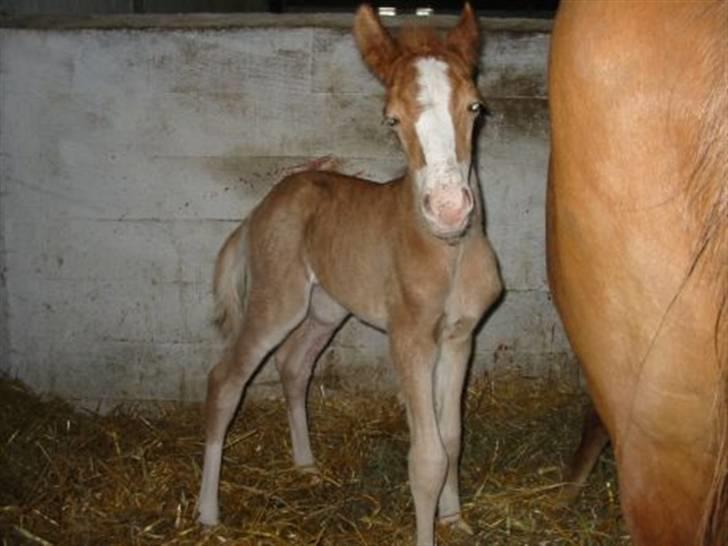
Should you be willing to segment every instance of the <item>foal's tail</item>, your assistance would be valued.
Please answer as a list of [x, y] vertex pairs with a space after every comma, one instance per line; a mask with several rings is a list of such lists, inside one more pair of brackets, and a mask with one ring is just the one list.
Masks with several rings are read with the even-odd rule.
[[215, 264], [213, 287], [213, 293], [215, 305], [214, 322], [221, 333], [226, 345], [233, 343], [241, 328], [247, 284], [246, 262], [247, 246], [246, 241], [247, 221], [243, 221], [228, 237], [219, 252]]

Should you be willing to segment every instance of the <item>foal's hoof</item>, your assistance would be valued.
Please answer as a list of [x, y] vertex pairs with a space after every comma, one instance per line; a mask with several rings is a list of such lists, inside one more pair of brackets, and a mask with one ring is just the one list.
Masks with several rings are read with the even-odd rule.
[[302, 472], [300, 473], [306, 474], [320, 476], [320, 472], [318, 468], [315, 464], [308, 464], [306, 465], [300, 465], [296, 466], [297, 471]]
[[445, 526], [454, 531], [463, 533], [473, 537], [474, 531], [470, 525], [463, 519], [460, 513], [456, 513], [451, 515], [440, 518], [440, 524]]
[[216, 510], [213, 514], [213, 512], [200, 511], [198, 518], [198, 522], [204, 526], [209, 527], [214, 526], [219, 524], [219, 518]]
[[296, 466], [296, 470], [302, 474], [303, 476], [307, 476], [309, 479], [309, 484], [312, 486], [317, 485], [323, 481], [321, 473], [318, 468], [314, 463], [309, 465], [302, 465]]

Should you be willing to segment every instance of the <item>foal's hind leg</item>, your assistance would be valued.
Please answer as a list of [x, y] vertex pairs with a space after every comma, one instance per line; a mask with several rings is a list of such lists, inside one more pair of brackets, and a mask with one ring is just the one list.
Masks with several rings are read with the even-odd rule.
[[[210, 525], [218, 523], [218, 487], [224, 437], [244, 389], [253, 374], [268, 353], [276, 346], [300, 323], [307, 311], [310, 289], [304, 274], [298, 279], [288, 279], [284, 290], [279, 286], [268, 286], [275, 283], [261, 283], [263, 288], [257, 288], [253, 282], [249, 295], [240, 331], [233, 347], [209, 373], [206, 409], [206, 441], [202, 480], [199, 502], [199, 522]], [[277, 297], [272, 296], [278, 290]]]
[[310, 377], [317, 358], [347, 314], [346, 310], [334, 301], [319, 287], [314, 287], [311, 297], [308, 316], [286, 340], [276, 352], [274, 356], [280, 375], [287, 402], [289, 422], [294, 462], [302, 471], [315, 472], [315, 461], [311, 449], [307, 418], [306, 401]]

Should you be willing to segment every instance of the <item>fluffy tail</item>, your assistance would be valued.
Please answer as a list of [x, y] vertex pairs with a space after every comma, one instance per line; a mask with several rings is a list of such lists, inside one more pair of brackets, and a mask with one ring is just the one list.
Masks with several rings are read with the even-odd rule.
[[244, 310], [247, 280], [246, 267], [246, 221], [242, 222], [228, 237], [218, 253], [215, 265], [213, 285], [213, 295], [215, 304], [214, 321], [228, 347], [234, 341], [240, 329]]

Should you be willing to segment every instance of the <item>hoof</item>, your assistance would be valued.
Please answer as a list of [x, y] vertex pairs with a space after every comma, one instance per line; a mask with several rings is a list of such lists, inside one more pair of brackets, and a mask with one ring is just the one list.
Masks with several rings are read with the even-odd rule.
[[315, 464], [308, 464], [306, 465], [302, 465], [296, 466], [297, 471], [304, 474], [320, 476], [320, 472], [318, 468]]
[[303, 476], [308, 478], [308, 482], [310, 486], [315, 486], [321, 483], [323, 480], [321, 473], [318, 468], [314, 463], [309, 465], [304, 465], [296, 466], [296, 470]]
[[219, 517], [217, 511], [200, 511], [197, 521], [204, 526], [211, 527], [219, 524]]
[[574, 483], [568, 483], [561, 487], [558, 491], [556, 495], [556, 502], [561, 505], [568, 506], [574, 504], [581, 493], [584, 487]]
[[462, 517], [460, 513], [450, 515], [440, 518], [440, 524], [445, 526], [454, 531], [460, 532], [468, 535], [473, 537], [474, 533], [472, 528]]

